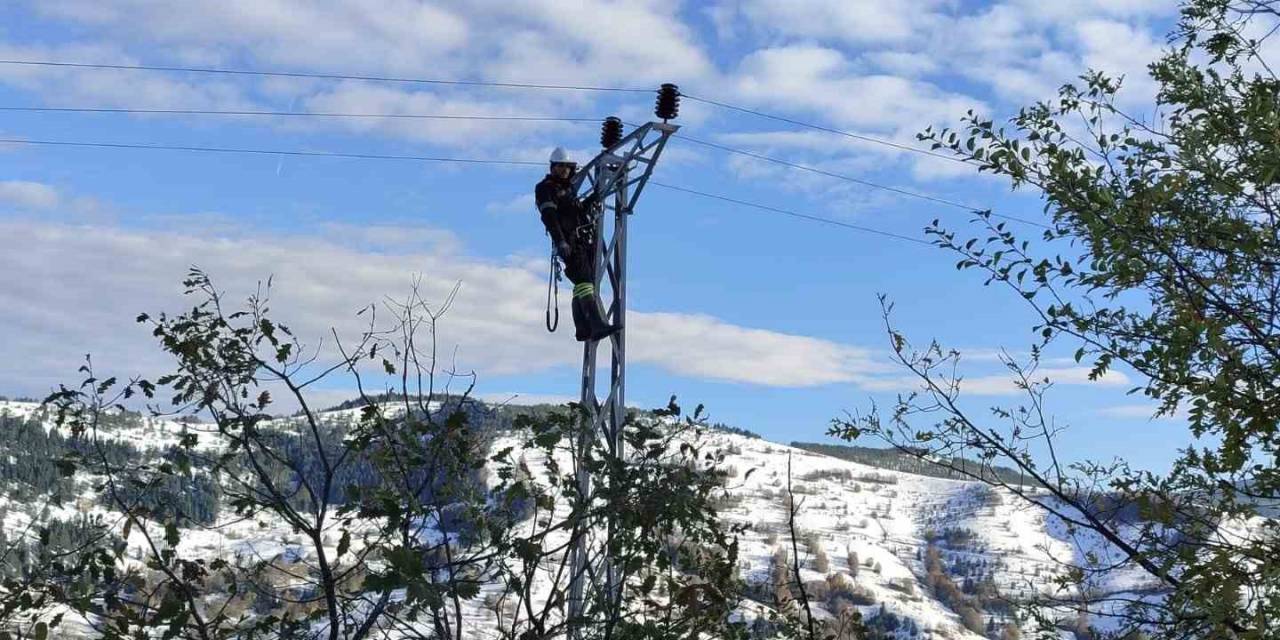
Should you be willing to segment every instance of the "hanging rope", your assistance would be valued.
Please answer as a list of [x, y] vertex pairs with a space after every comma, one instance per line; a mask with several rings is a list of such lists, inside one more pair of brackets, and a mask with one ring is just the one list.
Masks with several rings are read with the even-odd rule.
[[552, 243], [550, 258], [546, 315], [546, 326], [549, 332], [555, 332], [558, 327], [559, 320], [558, 297], [558, 288], [557, 284], [561, 279], [560, 263], [557, 259], [554, 243]]

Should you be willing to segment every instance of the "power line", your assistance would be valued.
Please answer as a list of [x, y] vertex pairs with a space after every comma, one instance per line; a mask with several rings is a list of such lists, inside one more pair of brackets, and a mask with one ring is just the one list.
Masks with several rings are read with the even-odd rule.
[[744, 156], [830, 177], [896, 193], [902, 195], [922, 199], [965, 210], [973, 210], [977, 208], [962, 203], [915, 192], [895, 187], [880, 184], [862, 179], [776, 158], [753, 152], [695, 138], [683, 134], [679, 139], [685, 141], [730, 153]]
[[[597, 123], [600, 118], [534, 116], [502, 116], [447, 114], [420, 114], [288, 111], [188, 109], [107, 108], [7, 106], [0, 106], [0, 111], [14, 112], [135, 114], [152, 115], [185, 115], [348, 118], [509, 121]], [[905, 196], [929, 201], [967, 211], [976, 211], [981, 208], [955, 201], [834, 172], [688, 136], [683, 134], [680, 139], [699, 145], [845, 181]], [[993, 213], [991, 216], [1049, 229], [1047, 225], [1019, 217]]]
[[564, 90], [606, 92], [636, 92], [651, 93], [653, 89], [572, 85], [463, 80], [453, 80], [329, 73], [292, 72], [202, 67], [193, 67], [62, 62], [29, 60], [0, 60], [0, 64], [47, 67], [172, 72], [249, 76], [339, 80], [358, 80], [396, 83], [467, 86], [478, 86], [506, 88]]
[[[830, 177], [905, 196], [924, 200], [972, 212], [983, 209], [959, 202], [870, 181], [863, 179], [781, 159], [696, 138], [682, 134], [678, 139], [727, 152], [777, 164], [791, 168]], [[992, 216], [1048, 229], [1049, 226], [1032, 220], [992, 212]]]
[[44, 107], [14, 106], [0, 106], [0, 111], [19, 112], [90, 113], [119, 114], [205, 115], [222, 116], [239, 116], [355, 118], [418, 119], [503, 121], [579, 122], [599, 123], [601, 118], [529, 116], [454, 115], [448, 114], [380, 113], [242, 110], [179, 109]]
[[827, 218], [779, 208], [711, 193], [696, 190], [651, 180], [649, 184], [659, 187], [711, 199], [723, 201], [739, 205], [798, 218], [870, 233], [927, 246], [934, 246], [929, 242], [908, 236]]
[[529, 161], [462, 158], [430, 156], [380, 154], [268, 149], [141, 144], [23, 139], [0, 139], [0, 144], [19, 144], [55, 146], [124, 149], [153, 150], [274, 155], [344, 158], [477, 164], [489, 164], [531, 166], [544, 166], [543, 162]]
[[[649, 93], [652, 89], [557, 84], [435, 79], [312, 72], [292, 72], [200, 67], [63, 62], [40, 60], [16, 60], [2, 59], [0, 64], [62, 68], [175, 72], [264, 77], [279, 77], [334, 80], [354, 80], [412, 84], [440, 85], [603, 92], [630, 92]], [[810, 123], [717, 100], [681, 92], [681, 96], [687, 99], [730, 110], [893, 148], [965, 164], [964, 159], [876, 137]]]
[[[198, 67], [63, 62], [40, 60], [16, 60], [2, 59], [0, 64], [42, 67], [196, 73], [243, 76], [372, 81], [395, 83], [530, 89], [587, 91], [596, 92], [630, 92], [649, 93], [651, 89], [578, 85], [437, 79], [311, 72], [294, 72]], [[960, 163], [966, 163], [963, 159], [875, 137], [811, 123], [682, 92], [684, 98], [718, 107], [811, 129], [835, 134], [863, 141]]]
[[[419, 161], [530, 166], [543, 166], [542, 162], [528, 161], [401, 155], [290, 150], [143, 144], [23, 139], [0, 139], [0, 144], [22, 144], [67, 147], [200, 152], [236, 154], [274, 155], [412, 161]], [[928, 242], [912, 237], [823, 217], [807, 214], [650, 180], [649, 184], [662, 188], [807, 220], [818, 222], [929, 246]]]
[[760, 117], [811, 129], [839, 135], [871, 143], [878, 144], [902, 150], [960, 163], [967, 164], [965, 160], [952, 156], [879, 138], [815, 124], [728, 103], [707, 98], [687, 94], [682, 92], [681, 97], [690, 100]]

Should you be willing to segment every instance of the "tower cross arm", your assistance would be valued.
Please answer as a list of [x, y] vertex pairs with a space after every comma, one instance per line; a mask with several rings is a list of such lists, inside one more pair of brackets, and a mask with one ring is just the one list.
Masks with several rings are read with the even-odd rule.
[[643, 166], [643, 171], [639, 177], [631, 179], [628, 185], [631, 191], [627, 209], [631, 209], [650, 176], [669, 137], [679, 129], [678, 125], [662, 122], [649, 122], [635, 129], [609, 148], [603, 150], [582, 167], [573, 178], [573, 188], [584, 196], [593, 191], [597, 202], [602, 202], [619, 188], [619, 181], [629, 174], [632, 167]]

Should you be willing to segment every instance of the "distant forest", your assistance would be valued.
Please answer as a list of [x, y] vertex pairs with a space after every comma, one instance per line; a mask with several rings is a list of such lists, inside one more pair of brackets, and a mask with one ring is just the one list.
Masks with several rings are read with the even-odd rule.
[[[910, 454], [895, 449], [799, 442], [793, 441], [789, 446], [837, 458], [880, 468], [945, 479], [968, 480], [972, 479], [948, 468], [939, 463], [922, 460]], [[947, 462], [953, 466], [975, 471], [982, 470], [984, 478], [999, 479], [1012, 484], [1030, 484], [1032, 481], [1015, 469], [999, 466], [985, 470], [980, 462], [959, 457], [953, 457]]]

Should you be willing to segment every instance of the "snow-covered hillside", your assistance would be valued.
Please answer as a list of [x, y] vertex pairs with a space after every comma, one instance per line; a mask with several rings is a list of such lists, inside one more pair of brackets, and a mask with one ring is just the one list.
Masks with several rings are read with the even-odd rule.
[[[711, 432], [708, 444], [727, 453], [728, 493], [719, 506], [725, 519], [750, 525], [740, 543], [741, 573], [752, 589], [741, 614], [748, 621], [773, 604], [774, 558], [791, 555], [792, 541], [787, 520], [788, 466], [798, 514], [795, 522], [803, 581], [817, 617], [829, 617], [852, 605], [889, 634], [901, 638], [982, 638], [973, 628], [997, 635], [1011, 620], [1002, 601], [1049, 588], [1049, 578], [1065, 563], [1082, 563], [1086, 554], [1107, 554], [1102, 541], [1084, 542], [1040, 511], [977, 483], [921, 476], [854, 463], [742, 435]], [[285, 523], [220, 517], [214, 526], [186, 532], [179, 553], [204, 556], [303, 559], [309, 552]], [[76, 478], [81, 497], [56, 503], [18, 502], [0, 493], [0, 524], [5, 532], [23, 532], [38, 517], [114, 516], [93, 497], [90, 478]], [[208, 426], [140, 418], [105, 434], [109, 437], [153, 454], [176, 443], [181, 434], [195, 434], [200, 447], [217, 447]], [[493, 615], [478, 603], [466, 616], [475, 637], [485, 637]], [[0, 413], [27, 419], [37, 409], [33, 403], [0, 402]], [[138, 562], [146, 553], [144, 533], [136, 530], [129, 536], [126, 556]], [[535, 477], [544, 470], [546, 461], [529, 451], [524, 460]], [[1141, 589], [1143, 581], [1132, 576], [1115, 589]], [[355, 420], [356, 410], [329, 413], [332, 420]], [[519, 438], [503, 437], [496, 446], [516, 445]], [[0, 455], [16, 456], [22, 453], [0, 447]]]
[[[923, 637], [983, 637], [966, 630], [960, 616], [927, 587], [927, 556], [931, 543], [953, 581], [971, 585], [989, 579], [1004, 597], [1019, 598], [1033, 589], [1047, 590], [1049, 578], [1066, 563], [1082, 563], [1086, 554], [1107, 554], [1102, 541], [1084, 542], [1042, 511], [978, 483], [921, 476], [875, 468], [757, 439], [718, 433], [714, 437], [732, 453], [727, 460], [739, 470], [759, 469], [732, 489], [735, 503], [725, 516], [753, 524], [743, 544], [744, 572], [753, 581], [767, 580], [771, 558], [778, 548], [789, 548], [786, 500], [788, 458], [792, 469], [792, 488], [798, 508], [797, 522], [804, 581], [822, 581], [833, 573], [851, 577], [854, 584], [866, 589], [878, 604], [860, 607], [867, 619], [886, 611], [913, 621]], [[988, 612], [984, 626], [993, 623], [998, 630], [1006, 621], [1001, 614]], [[825, 571], [815, 570], [820, 549], [827, 558]], [[861, 562], [861, 567], [851, 568], [849, 560]]]

